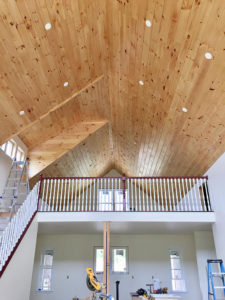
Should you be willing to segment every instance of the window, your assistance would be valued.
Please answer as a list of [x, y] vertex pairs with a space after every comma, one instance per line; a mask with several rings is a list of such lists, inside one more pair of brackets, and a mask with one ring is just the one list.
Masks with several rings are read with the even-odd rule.
[[104, 269], [104, 249], [101, 247], [95, 247], [94, 250], [94, 268], [96, 273], [103, 273]]
[[181, 259], [179, 254], [178, 251], [172, 250], [170, 252], [171, 274], [172, 280], [172, 290], [175, 292], [185, 292], [186, 290], [185, 279], [184, 281], [183, 275], [181, 263]]
[[10, 140], [2, 145], [0, 147], [6, 154], [7, 155], [13, 159], [16, 158], [17, 161], [23, 161], [25, 158], [25, 153], [17, 144], [12, 138], [11, 140]]
[[[111, 271], [114, 273], [128, 273], [128, 247], [111, 247]], [[104, 269], [104, 251], [103, 247], [94, 247], [94, 268], [96, 273], [103, 273]]]
[[112, 247], [111, 251], [112, 265], [112, 272], [117, 273], [128, 273], [128, 248], [126, 247]]
[[[98, 210], [101, 211], [123, 211], [123, 190], [121, 189], [99, 189], [98, 192]], [[128, 208], [127, 189], [125, 194], [126, 200], [126, 210], [130, 210]]]
[[52, 289], [52, 276], [53, 258], [53, 250], [44, 250], [43, 252], [42, 250], [41, 256], [40, 273], [39, 286], [38, 290], [41, 291], [51, 291]]

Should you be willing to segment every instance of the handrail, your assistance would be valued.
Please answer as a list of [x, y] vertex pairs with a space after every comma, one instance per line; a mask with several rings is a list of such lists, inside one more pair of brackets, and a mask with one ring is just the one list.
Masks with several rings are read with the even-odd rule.
[[208, 212], [212, 211], [207, 182], [208, 176], [200, 177], [128, 177], [124, 176], [121, 177], [41, 177], [40, 181], [41, 183], [38, 210], [44, 212], [48, 211], [51, 212], [64, 212], [68, 211], [73, 212], [97, 212], [107, 211], [151, 212], [172, 212], [176, 211], [183, 212]]
[[34, 217], [37, 212], [37, 206], [39, 187], [39, 182], [38, 182], [28, 196], [9, 223], [3, 232], [1, 238], [0, 236], [1, 241], [0, 248], [0, 277], [1, 277], [5, 269], [12, 257], [29, 227]]

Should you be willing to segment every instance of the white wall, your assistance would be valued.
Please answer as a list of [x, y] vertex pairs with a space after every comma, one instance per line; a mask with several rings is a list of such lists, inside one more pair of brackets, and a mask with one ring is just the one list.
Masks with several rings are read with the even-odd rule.
[[221, 258], [225, 263], [225, 236], [224, 232], [225, 226], [225, 152], [206, 173], [209, 177], [209, 191], [211, 198], [213, 208], [216, 214], [216, 222], [213, 226], [213, 232], [217, 258]]
[[0, 151], [0, 195], [2, 195], [3, 190], [11, 167], [12, 161], [12, 159], [3, 152], [1, 148]]
[[0, 279], [0, 300], [29, 300], [31, 281], [32, 277], [32, 273], [34, 258], [36, 243], [37, 232], [38, 224], [35, 218], [11, 260], [1, 278]]
[[[63, 300], [61, 299], [71, 300], [76, 296], [81, 297], [88, 296], [88, 292], [85, 281], [86, 277], [85, 268], [93, 266], [93, 246], [102, 246], [102, 235], [40, 235], [38, 237], [32, 283], [30, 300]], [[161, 279], [163, 286], [167, 286], [171, 290], [170, 276], [169, 249], [175, 249], [179, 250], [183, 260], [187, 289], [187, 293], [182, 294], [182, 299], [187, 300], [200, 300], [200, 293], [197, 268], [195, 253], [194, 236], [190, 234], [184, 235], [172, 235], [167, 234], [163, 235], [111, 235], [111, 246], [129, 246], [129, 274], [125, 275], [111, 275], [111, 292], [115, 297], [115, 281], [120, 279], [120, 299], [125, 300], [130, 300], [129, 292], [134, 292], [140, 287], [146, 288], [145, 284], [151, 282], [152, 275]], [[38, 274], [40, 259], [40, 253], [41, 249], [50, 247], [55, 250], [53, 273], [53, 292], [45, 293], [41, 292], [37, 292], [38, 284]], [[100, 280], [102, 276], [97, 276]]]
[[198, 268], [198, 272], [200, 285], [201, 293], [201, 299], [203, 300], [207, 300], [208, 298], [208, 292], [207, 271], [207, 259], [215, 259], [216, 256], [214, 243], [213, 236], [212, 232], [206, 231], [199, 231], [194, 233], [196, 252], [196, 256]]

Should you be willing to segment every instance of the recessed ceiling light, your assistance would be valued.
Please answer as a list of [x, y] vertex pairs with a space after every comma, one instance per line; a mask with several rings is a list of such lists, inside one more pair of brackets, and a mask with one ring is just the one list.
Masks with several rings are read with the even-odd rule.
[[187, 112], [189, 110], [185, 107], [183, 107], [182, 110], [183, 112]]
[[45, 25], [45, 29], [48, 30], [52, 29], [51, 28], [51, 23], [46, 23]]
[[23, 115], [24, 115], [25, 112], [23, 110], [18, 113], [22, 116]]
[[64, 87], [66, 87], [70, 84], [68, 82], [64, 82]]
[[147, 27], [151, 27], [152, 24], [150, 20], [146, 20], [145, 24], [146, 24]]
[[205, 58], [209, 60], [213, 58], [212, 54], [208, 52], [205, 53]]
[[145, 83], [141, 80], [140, 79], [139, 84], [143, 86], [144, 84]]

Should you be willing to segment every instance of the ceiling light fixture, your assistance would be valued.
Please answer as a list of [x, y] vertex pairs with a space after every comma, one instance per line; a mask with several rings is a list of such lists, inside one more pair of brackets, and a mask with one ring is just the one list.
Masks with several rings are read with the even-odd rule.
[[52, 29], [51, 28], [51, 23], [46, 23], [45, 25], [45, 29], [48, 30]]
[[183, 112], [187, 112], [189, 110], [185, 107], [183, 107], [182, 110]]
[[139, 84], [143, 86], [144, 84], [145, 83], [141, 80], [140, 79]]
[[212, 54], [208, 52], [205, 53], [205, 58], [209, 60], [213, 58]]
[[150, 20], [146, 20], [145, 24], [146, 24], [147, 27], [151, 27], [152, 24]]
[[18, 113], [22, 116], [22, 114], [23, 116], [25, 112], [22, 110]]
[[66, 87], [70, 84], [68, 82], [64, 82], [64, 87]]

